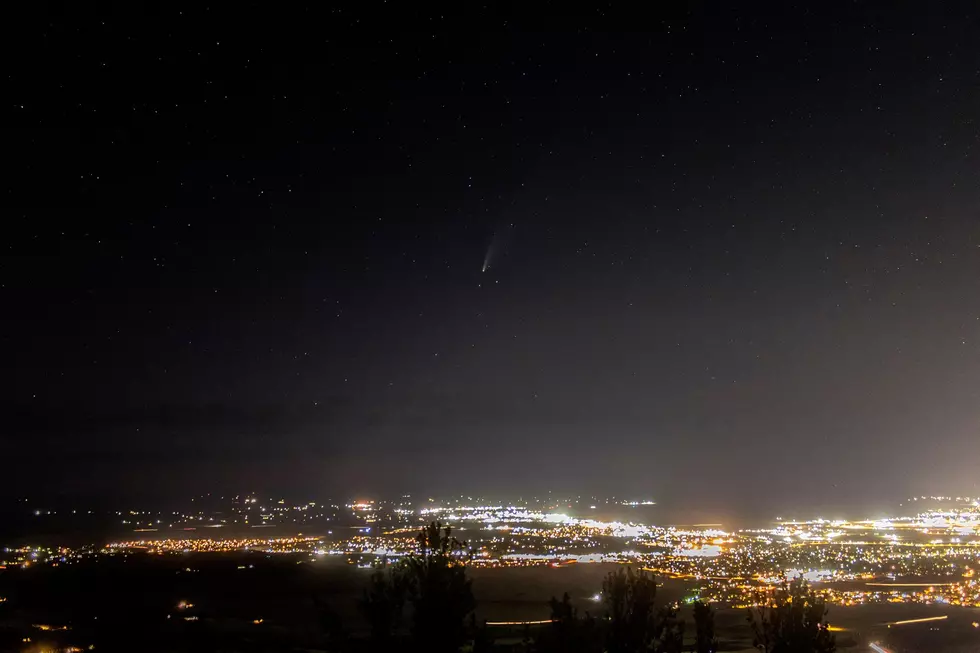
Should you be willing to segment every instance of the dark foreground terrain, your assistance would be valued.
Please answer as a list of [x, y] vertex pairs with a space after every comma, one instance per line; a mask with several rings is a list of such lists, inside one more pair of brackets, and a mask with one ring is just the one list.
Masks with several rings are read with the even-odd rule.
[[[257, 553], [172, 556], [129, 555], [45, 568], [11, 569], [0, 572], [0, 643], [1, 651], [87, 649], [102, 651], [258, 651], [356, 649], [367, 633], [357, 605], [369, 571], [349, 564], [340, 557], [310, 562], [307, 557], [274, 556]], [[593, 564], [555, 568], [543, 567], [470, 570], [477, 599], [477, 622], [489, 621], [489, 629], [501, 651], [520, 642], [536, 628], [498, 623], [545, 620], [550, 616], [548, 598], [568, 592], [580, 612], [602, 613], [602, 605], [593, 599], [611, 565]], [[980, 611], [942, 606], [886, 605], [831, 609], [830, 622], [837, 628], [838, 650], [867, 650], [873, 640], [893, 651], [980, 651], [980, 630], [971, 624], [980, 618]], [[750, 650], [751, 640], [743, 610], [721, 610], [716, 619], [722, 651]], [[660, 591], [665, 600], [683, 599], [693, 588], [678, 581], [667, 581]], [[945, 614], [946, 620], [888, 627], [886, 623]]]

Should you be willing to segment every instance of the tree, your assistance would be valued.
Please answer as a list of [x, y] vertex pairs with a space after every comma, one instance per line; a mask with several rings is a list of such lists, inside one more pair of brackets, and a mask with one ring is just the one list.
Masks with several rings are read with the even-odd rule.
[[678, 610], [676, 604], [669, 604], [658, 610], [658, 623], [659, 635], [658, 640], [655, 644], [655, 652], [660, 653], [682, 653], [685, 625], [684, 621], [678, 618]]
[[553, 596], [549, 602], [551, 609], [551, 621], [550, 634], [547, 649], [551, 651], [560, 652], [571, 651], [574, 643], [578, 622], [577, 610], [571, 605], [569, 593], [565, 592], [560, 602]]
[[708, 603], [701, 601], [695, 601], [693, 605], [693, 614], [695, 625], [695, 632], [694, 653], [715, 653], [718, 648], [718, 642], [715, 637], [714, 616], [714, 611]]
[[467, 556], [466, 544], [451, 536], [451, 527], [433, 521], [416, 536], [420, 553], [405, 558], [402, 564], [407, 591], [408, 600], [412, 607], [412, 632], [417, 649], [440, 653], [456, 652], [466, 639], [466, 617], [475, 609], [475, 601], [465, 567]]
[[535, 644], [537, 651], [551, 653], [600, 653], [602, 649], [601, 633], [595, 619], [587, 613], [584, 618], [580, 618], [577, 611], [571, 603], [570, 596], [566, 592], [560, 601], [553, 597], [549, 601], [551, 609], [551, 625], [541, 633]]
[[656, 608], [656, 582], [652, 575], [642, 570], [634, 572], [632, 567], [625, 567], [609, 573], [603, 583], [603, 595], [608, 614], [607, 649], [609, 653], [636, 653], [652, 649], [663, 632], [663, 621]]
[[327, 603], [314, 593], [312, 602], [318, 618], [318, 629], [327, 650], [344, 650], [348, 649], [349, 635], [345, 627], [345, 619]]
[[373, 642], [377, 650], [385, 650], [388, 646], [393, 634], [401, 620], [406, 594], [405, 576], [400, 567], [387, 565], [383, 559], [372, 574], [360, 604], [361, 610], [368, 622]]
[[764, 600], [761, 605], [749, 611], [748, 619], [753, 631], [755, 647], [766, 653], [834, 653], [836, 646], [834, 635], [830, 631], [826, 619], [827, 611], [826, 604], [801, 576], [791, 581], [784, 580], [771, 596]]
[[470, 624], [469, 628], [473, 638], [472, 653], [489, 653], [493, 651], [494, 639], [485, 622], [479, 626], [476, 624], [475, 613], [470, 613]]

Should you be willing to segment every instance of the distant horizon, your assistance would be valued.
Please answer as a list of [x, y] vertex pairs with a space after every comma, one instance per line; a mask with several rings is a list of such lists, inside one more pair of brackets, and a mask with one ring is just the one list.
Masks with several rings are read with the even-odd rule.
[[[37, 510], [59, 510], [64, 517], [71, 510], [91, 510], [105, 514], [119, 510], [167, 510], [205, 504], [212, 507], [221, 502], [230, 504], [234, 496], [254, 496], [274, 503], [282, 498], [289, 505], [310, 502], [332, 502], [344, 509], [348, 502], [366, 500], [393, 504], [401, 500], [414, 507], [428, 505], [519, 505], [534, 502], [542, 503], [560, 513], [565, 505], [581, 516], [589, 516], [591, 498], [601, 502], [616, 499], [622, 501], [654, 501], [653, 505], [596, 504], [595, 515], [617, 512], [629, 520], [629, 512], [634, 510], [643, 516], [639, 521], [664, 525], [688, 525], [721, 524], [728, 528], [748, 528], [773, 524], [778, 521], [811, 520], [817, 519], [846, 520], [879, 519], [917, 514], [915, 502], [921, 500], [924, 505], [930, 502], [963, 499], [980, 499], [980, 495], [956, 494], [934, 494], [900, 498], [887, 502], [869, 502], [831, 503], [767, 508], [763, 505], [720, 508], [720, 500], [701, 504], [681, 501], [671, 503], [633, 495], [577, 495], [555, 492], [551, 494], [482, 495], [475, 493], [455, 495], [396, 493], [353, 493], [332, 495], [307, 493], [245, 492], [233, 493], [205, 493], [166, 497], [103, 496], [99, 497], [64, 496], [56, 497], [17, 497], [0, 501], [0, 511], [27, 516]], [[578, 503], [567, 504], [568, 499], [574, 500], [575, 496], [582, 496]]]

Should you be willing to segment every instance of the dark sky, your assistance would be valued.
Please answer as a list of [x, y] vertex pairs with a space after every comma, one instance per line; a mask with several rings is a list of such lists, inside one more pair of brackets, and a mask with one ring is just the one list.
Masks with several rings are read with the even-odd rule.
[[914, 12], [876, 10], [870, 3], [778, 3], [756, 10], [703, 3], [651, 3], [657, 13], [631, 13], [629, 2], [575, 13], [568, 3], [535, 3], [519, 13], [493, 5], [361, 1], [344, 6], [283, 4], [167, 5], [157, 13], [31, 15], [18, 20], [7, 65], [3, 138], [7, 164], [0, 286], [5, 457], [4, 493], [177, 494], [248, 487], [301, 492], [530, 492], [548, 489], [627, 494], [730, 508], [899, 501], [912, 491], [980, 493], [980, 61], [978, 16], [971, 4], [934, 3]]

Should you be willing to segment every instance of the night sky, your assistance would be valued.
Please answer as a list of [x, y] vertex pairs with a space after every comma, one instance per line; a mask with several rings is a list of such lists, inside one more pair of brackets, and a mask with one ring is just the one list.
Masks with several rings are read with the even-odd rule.
[[495, 5], [362, 2], [342, 6], [281, 4], [165, 7], [158, 13], [40, 14], [17, 19], [5, 82], [5, 180], [0, 284], [4, 460], [0, 489], [7, 495], [172, 496], [255, 488], [317, 496], [392, 492], [522, 494], [550, 490], [624, 495], [736, 511], [900, 501], [913, 492], [980, 494], [980, 31], [972, 4], [934, 3], [917, 12], [881, 11], [866, 3], [806, 3], [753, 10], [703, 3], [652, 3], [645, 14], [614, 5], [577, 13], [566, 3], [533, 3], [519, 13]]

